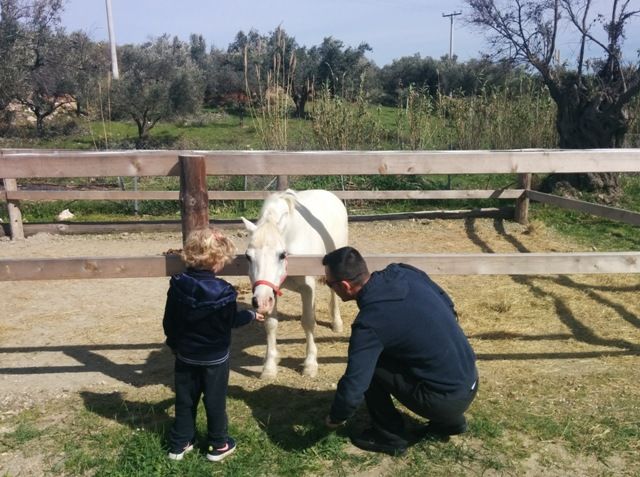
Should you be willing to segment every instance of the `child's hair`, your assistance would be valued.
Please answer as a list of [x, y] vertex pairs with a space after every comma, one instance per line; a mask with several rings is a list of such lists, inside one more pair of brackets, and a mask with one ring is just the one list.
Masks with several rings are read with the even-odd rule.
[[234, 245], [229, 239], [216, 229], [208, 228], [193, 230], [187, 237], [181, 256], [183, 260], [188, 268], [207, 269], [218, 271], [222, 269], [234, 256], [236, 249]]

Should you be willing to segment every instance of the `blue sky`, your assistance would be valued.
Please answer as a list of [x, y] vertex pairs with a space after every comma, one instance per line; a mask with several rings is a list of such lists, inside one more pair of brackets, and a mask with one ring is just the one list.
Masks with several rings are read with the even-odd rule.
[[[302, 45], [311, 46], [320, 44], [324, 37], [331, 36], [343, 41], [345, 45], [355, 47], [362, 42], [366, 42], [374, 49], [367, 56], [383, 67], [394, 59], [419, 53], [423, 57], [429, 56], [437, 58], [448, 54], [450, 21], [441, 14], [465, 10], [465, 2], [455, 0], [228, 0], [111, 0], [117, 44], [139, 43], [166, 33], [188, 41], [190, 33], [201, 33], [209, 44], [225, 50], [238, 31], [255, 29], [265, 35], [280, 25]], [[95, 40], [108, 40], [105, 0], [67, 0], [62, 22], [69, 31], [81, 29], [87, 32]], [[464, 16], [459, 16], [454, 19], [453, 50], [461, 60], [479, 57], [479, 52], [487, 48], [482, 35], [459, 20]], [[636, 20], [627, 37], [627, 54], [640, 47], [640, 21]], [[576, 55], [576, 45], [567, 39], [562, 45], [562, 58], [569, 58]], [[610, 4], [610, 0], [597, 0], [597, 3]]]
[[[190, 33], [201, 33], [209, 44], [224, 49], [233, 41], [237, 32], [242, 30], [246, 33], [253, 28], [265, 35], [280, 25], [302, 45], [311, 46], [320, 44], [324, 37], [331, 36], [343, 41], [346, 45], [355, 47], [365, 41], [374, 49], [368, 55], [381, 67], [393, 59], [418, 53], [424, 56], [440, 57], [449, 53], [449, 20], [441, 14], [461, 10], [462, 2], [439, 0], [231, 0], [224, 1], [208, 0], [111, 0], [117, 44], [138, 43], [166, 32], [187, 41]], [[95, 40], [108, 39], [105, 0], [68, 0], [62, 22], [69, 30], [80, 29], [87, 30]], [[475, 57], [478, 51], [477, 43], [471, 34], [454, 21], [454, 52], [461, 57]]]

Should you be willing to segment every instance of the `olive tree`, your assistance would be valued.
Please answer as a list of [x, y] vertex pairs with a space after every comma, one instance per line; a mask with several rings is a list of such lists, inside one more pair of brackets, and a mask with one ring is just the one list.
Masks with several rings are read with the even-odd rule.
[[77, 115], [87, 115], [102, 102], [102, 84], [109, 74], [110, 66], [109, 46], [104, 42], [93, 42], [85, 32], [75, 31], [68, 35], [68, 45], [69, 45], [67, 70], [73, 84], [73, 89], [76, 101], [76, 109]]
[[136, 124], [138, 133], [137, 146], [143, 147], [149, 136], [149, 132], [159, 121], [182, 115], [196, 112], [202, 106], [203, 90], [202, 74], [191, 57], [189, 45], [176, 39], [170, 41], [169, 37], [165, 35], [141, 45], [126, 45], [120, 49], [121, 76], [113, 85], [113, 109], [114, 115], [131, 118]]
[[30, 110], [36, 117], [36, 128], [38, 135], [44, 135], [44, 120], [58, 109], [71, 101], [73, 86], [68, 62], [70, 48], [68, 36], [58, 27], [63, 0], [0, 0], [0, 106], [5, 107], [12, 101], [17, 101]]
[[[593, 0], [466, 0], [471, 9], [468, 21], [490, 32], [489, 38], [494, 55], [508, 57], [529, 65], [538, 72], [557, 106], [556, 124], [560, 148], [607, 148], [620, 147], [630, 124], [627, 107], [632, 99], [640, 90], [640, 64], [637, 59], [626, 64], [623, 60], [623, 46], [625, 30], [639, 13], [637, 2], [629, 0], [615, 0], [600, 3], [606, 11], [595, 11]], [[575, 174], [566, 177], [571, 186], [584, 190], [601, 191], [615, 196], [619, 191], [619, 178], [617, 174]], [[572, 34], [576, 38], [578, 47], [575, 61], [559, 61], [557, 54], [561, 37]], [[589, 57], [594, 50], [598, 52], [598, 58]]]
[[278, 27], [267, 35], [261, 35], [253, 29], [247, 35], [239, 31], [234, 41], [229, 45], [228, 54], [230, 58], [236, 57], [238, 62], [246, 62], [249, 71], [246, 77], [248, 89], [253, 92], [260, 89], [260, 84], [267, 84], [267, 76], [279, 70], [280, 80], [285, 82], [295, 107], [295, 116], [306, 117], [305, 108], [314, 91], [326, 87], [334, 94], [349, 98], [356, 96], [366, 75], [373, 76], [374, 65], [364, 56], [371, 49], [368, 44], [363, 43], [354, 48], [346, 45], [341, 41], [332, 37], [325, 37], [321, 44], [311, 47], [302, 46], [282, 28]]

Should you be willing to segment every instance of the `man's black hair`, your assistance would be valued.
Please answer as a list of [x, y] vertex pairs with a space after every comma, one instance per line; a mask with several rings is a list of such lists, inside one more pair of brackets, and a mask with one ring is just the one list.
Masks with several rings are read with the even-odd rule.
[[335, 250], [327, 254], [323, 257], [322, 264], [327, 267], [334, 279], [340, 281], [345, 280], [360, 284], [369, 274], [368, 268], [366, 263], [359, 251], [349, 245]]

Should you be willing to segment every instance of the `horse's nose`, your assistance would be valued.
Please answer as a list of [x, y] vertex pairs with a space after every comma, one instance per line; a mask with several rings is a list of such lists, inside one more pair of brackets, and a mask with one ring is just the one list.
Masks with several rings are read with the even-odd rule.
[[254, 296], [252, 299], [252, 305], [254, 308], [258, 308], [258, 301], [257, 297]]

